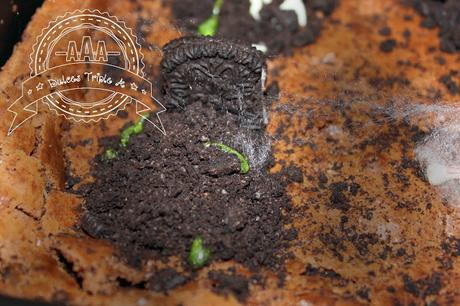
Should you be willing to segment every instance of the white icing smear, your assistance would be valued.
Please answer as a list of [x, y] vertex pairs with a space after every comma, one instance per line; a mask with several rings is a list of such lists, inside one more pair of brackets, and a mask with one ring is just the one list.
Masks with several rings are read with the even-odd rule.
[[251, 15], [254, 19], [259, 21], [260, 19], [260, 12], [262, 9], [264, 5], [269, 4], [273, 1], [271, 0], [250, 0], [250, 9], [249, 11]]
[[[280, 10], [290, 11], [294, 11], [297, 16], [297, 19], [300, 26], [305, 27], [307, 24], [307, 11], [305, 5], [302, 0], [285, 0], [280, 6]], [[249, 11], [251, 15], [255, 20], [260, 21], [260, 11], [262, 10], [263, 6], [272, 3], [272, 0], [250, 0], [250, 7]]]
[[298, 22], [301, 27], [305, 27], [307, 24], [307, 13], [306, 8], [302, 0], [286, 0], [280, 5], [280, 9], [283, 10], [289, 11], [293, 11], [296, 13]]
[[252, 44], [252, 46], [256, 48], [256, 49], [265, 53], [266, 53], [268, 49], [267, 50], [267, 46], [263, 43], [262, 42], [257, 44]]

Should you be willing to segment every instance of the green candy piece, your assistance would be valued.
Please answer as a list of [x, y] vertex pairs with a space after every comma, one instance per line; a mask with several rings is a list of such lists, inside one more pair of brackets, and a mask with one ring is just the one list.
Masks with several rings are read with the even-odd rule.
[[118, 155], [118, 154], [114, 149], [110, 148], [108, 149], [104, 152], [103, 159], [106, 160], [111, 160], [117, 157]]
[[212, 15], [199, 25], [198, 29], [198, 33], [203, 36], [214, 36], [217, 32], [219, 24], [218, 16], [214, 15]]
[[[125, 147], [128, 145], [130, 137], [134, 135], [140, 134], [143, 130], [143, 124], [145, 120], [150, 114], [146, 114], [145, 117], [141, 117], [137, 122], [129, 126], [122, 131], [120, 138], [120, 145], [121, 147]], [[103, 159], [107, 161], [111, 160], [117, 157], [118, 156], [118, 152], [111, 148], [109, 148], [104, 152], [103, 157]]]
[[222, 5], [223, 5], [223, 0], [216, 0], [213, 7], [212, 15], [209, 17], [198, 26], [198, 34], [202, 35], [203, 36], [214, 36], [217, 32], [219, 25], [219, 19], [218, 19]]
[[250, 169], [249, 161], [248, 160], [245, 156], [234, 149], [221, 143], [211, 142], [206, 142], [205, 145], [207, 147], [214, 146], [226, 153], [228, 153], [234, 155], [239, 159], [240, 163], [240, 171], [243, 175], [244, 174], [248, 173]]
[[188, 262], [191, 267], [195, 269], [198, 269], [202, 267], [206, 264], [210, 257], [210, 253], [209, 249], [205, 248], [203, 245], [203, 239], [200, 237], [198, 237], [193, 240], [190, 252], [188, 258]]
[[122, 131], [120, 138], [120, 146], [125, 147], [128, 145], [130, 137], [133, 135], [137, 135], [141, 133], [143, 130], [143, 124], [145, 120], [145, 117], [141, 117], [137, 122], [132, 125], [129, 126]]

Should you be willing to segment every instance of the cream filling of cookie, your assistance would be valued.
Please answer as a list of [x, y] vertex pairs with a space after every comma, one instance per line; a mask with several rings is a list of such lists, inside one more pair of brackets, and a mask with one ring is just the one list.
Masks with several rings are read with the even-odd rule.
[[268, 49], [266, 45], [262, 42], [261, 42], [257, 44], [252, 44], [252, 46], [256, 48], [258, 50], [264, 52], [262, 53], [266, 53]]
[[260, 19], [260, 12], [262, 9], [264, 5], [269, 4], [273, 1], [271, 0], [250, 0], [250, 7], [249, 11], [251, 15], [254, 19], [259, 21]]
[[286, 0], [280, 5], [280, 9], [283, 10], [289, 11], [293, 11], [296, 13], [298, 22], [301, 27], [305, 27], [307, 24], [307, 13], [306, 8], [302, 0]]

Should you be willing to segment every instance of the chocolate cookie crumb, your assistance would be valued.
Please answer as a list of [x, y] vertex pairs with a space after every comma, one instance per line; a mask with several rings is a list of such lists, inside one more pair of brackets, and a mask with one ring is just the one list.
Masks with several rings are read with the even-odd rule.
[[151, 290], [158, 292], [166, 292], [179, 286], [185, 283], [189, 279], [172, 268], [165, 268], [165, 269], [155, 272], [153, 276], [149, 281], [147, 287]]
[[389, 26], [385, 26], [381, 28], [380, 28], [378, 32], [381, 36], [390, 36], [391, 34], [391, 28], [387, 27]]
[[458, 71], [452, 70], [454, 71], [451, 71], [447, 74], [441, 76], [439, 80], [439, 82], [440, 82], [445, 85], [450, 94], [455, 95], [460, 94], [460, 86], [455, 82], [454, 77], [458, 75]]
[[229, 293], [233, 294], [240, 302], [244, 302], [249, 295], [249, 281], [245, 277], [238, 275], [234, 273], [228, 274], [223, 271], [219, 270], [220, 271], [210, 271], [208, 274], [209, 279], [213, 282], [213, 289], [216, 293], [225, 295]]
[[395, 39], [389, 39], [382, 41], [380, 44], [380, 50], [387, 53], [393, 51], [393, 50], [396, 46], [396, 44], [397, 44]]
[[433, 274], [421, 279], [415, 281], [408, 275], [403, 276], [404, 287], [406, 291], [417, 297], [421, 297], [424, 298], [431, 295], [437, 295], [442, 288], [442, 283], [441, 274], [435, 271]]
[[458, 34], [458, 30], [460, 26], [460, 20], [458, 17], [460, 13], [460, 2], [456, 0], [409, 0], [410, 5], [416, 9], [424, 18], [420, 26], [430, 29], [437, 27], [440, 27], [439, 36], [440, 40], [439, 44], [442, 51], [452, 53], [460, 50], [460, 37]]
[[329, 186], [330, 192], [331, 190], [330, 203], [332, 208], [338, 209], [343, 211], [347, 211], [351, 206], [348, 199], [345, 195], [344, 192], [348, 190], [348, 184], [345, 182], [339, 182], [337, 183], [333, 183]]

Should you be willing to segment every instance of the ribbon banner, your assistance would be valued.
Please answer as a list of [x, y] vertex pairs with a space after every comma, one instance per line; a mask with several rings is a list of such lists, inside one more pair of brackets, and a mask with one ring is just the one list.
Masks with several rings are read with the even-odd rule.
[[58, 114], [75, 121], [89, 122], [107, 118], [114, 115], [132, 101], [136, 102], [136, 114], [144, 118], [164, 134], [166, 133], [158, 115], [166, 109], [153, 95], [153, 87], [151, 82], [144, 78], [142, 56], [139, 45], [131, 30], [116, 18], [98, 11], [79, 10], [61, 17], [50, 23], [39, 38], [34, 46], [30, 61], [31, 77], [22, 83], [22, 95], [9, 106], [8, 110], [15, 114], [8, 132], [8, 136], [23, 123], [38, 113], [38, 103], [42, 101]]

